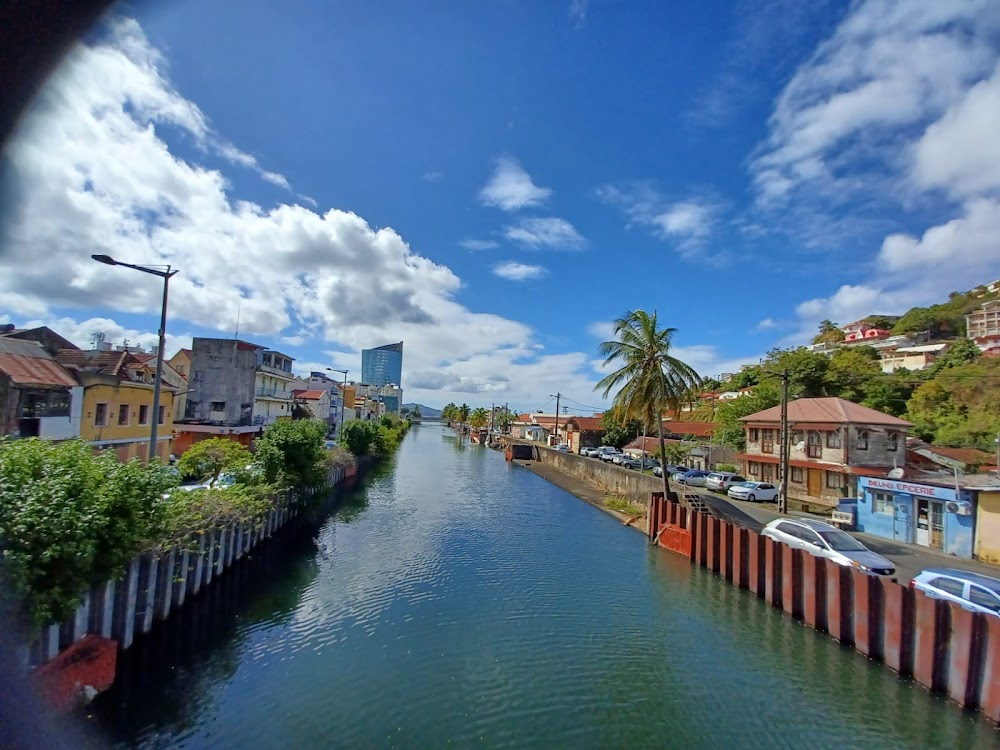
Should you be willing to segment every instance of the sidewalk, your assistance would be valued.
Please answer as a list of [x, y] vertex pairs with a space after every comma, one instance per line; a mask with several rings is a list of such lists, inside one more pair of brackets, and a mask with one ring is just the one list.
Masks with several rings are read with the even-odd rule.
[[[850, 532], [872, 550], [890, 559], [896, 564], [898, 582], [907, 583], [923, 569], [933, 567], [949, 567], [989, 576], [1000, 579], [1000, 566], [969, 559], [956, 557], [921, 546], [902, 543], [861, 532]], [[816, 516], [799, 512], [793, 512], [783, 515], [777, 512], [773, 504], [759, 504], [734, 500], [709, 492], [701, 492], [705, 499], [721, 517], [756, 531], [771, 521], [784, 517], [797, 517], [816, 518]]]

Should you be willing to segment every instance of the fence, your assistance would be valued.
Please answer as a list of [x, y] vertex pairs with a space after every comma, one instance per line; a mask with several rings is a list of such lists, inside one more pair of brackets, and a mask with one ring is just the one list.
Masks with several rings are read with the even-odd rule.
[[294, 496], [289, 493], [279, 499], [265, 518], [258, 524], [232, 524], [211, 529], [194, 537], [190, 545], [157, 553], [148, 553], [133, 558], [121, 578], [96, 584], [87, 592], [72, 619], [43, 628], [40, 637], [22, 651], [22, 660], [31, 665], [43, 665], [58, 656], [61, 651], [91, 634], [115, 640], [121, 650], [131, 646], [137, 633], [148, 633], [156, 620], [167, 620], [172, 610], [182, 606], [189, 597], [196, 595], [216, 578], [291, 520], [297, 518], [301, 511], [301, 500], [314, 496], [357, 474], [358, 467], [353, 464], [345, 468], [335, 468], [328, 474], [326, 487], [306, 488]]
[[650, 502], [649, 536], [663, 547], [687, 556], [693, 562], [718, 574], [735, 585], [748, 590], [797, 619], [833, 637], [933, 691], [946, 693], [963, 707], [980, 710], [992, 721], [1000, 724], [1000, 618], [968, 611], [955, 604], [927, 597], [923, 592], [840, 566], [701, 512], [694, 512], [654, 492]]

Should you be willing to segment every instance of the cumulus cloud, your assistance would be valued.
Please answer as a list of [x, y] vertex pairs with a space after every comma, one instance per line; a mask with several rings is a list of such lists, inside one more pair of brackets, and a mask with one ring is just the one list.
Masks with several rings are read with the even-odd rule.
[[613, 339], [614, 335], [614, 323], [606, 321], [598, 321], [587, 325], [586, 330], [590, 335], [603, 341], [607, 341]]
[[[89, 255], [100, 252], [136, 264], [169, 264], [181, 271], [171, 282], [169, 330], [232, 335], [239, 315], [241, 336], [264, 343], [327, 349], [302, 353], [302, 363], [318, 361], [358, 371], [360, 348], [401, 339], [407, 343], [403, 386], [418, 400], [422, 390], [406, 382], [409, 373], [443, 372], [451, 383], [433, 391], [434, 400], [449, 399], [449, 393], [494, 392], [511, 401], [526, 401], [557, 388], [587, 393], [594, 383], [584, 354], [542, 356], [529, 326], [500, 316], [471, 310], [453, 299], [462, 282], [451, 269], [419, 254], [392, 228], [375, 228], [357, 214], [337, 209], [320, 211], [298, 204], [264, 206], [242, 199], [228, 175], [193, 160], [173, 153], [167, 135], [207, 145], [200, 154], [220, 154], [226, 141], [211, 130], [201, 110], [172, 87], [163, 72], [163, 60], [134, 21], [119, 21], [105, 40], [75, 48], [41, 93], [4, 155], [7, 211], [0, 223], [0, 314], [19, 324], [40, 320], [85, 345], [95, 330], [103, 330], [109, 338], [152, 343], [154, 335], [117, 323], [114, 314], [144, 314], [154, 330], [163, 286], [154, 277], [93, 262]], [[254, 166], [235, 146], [226, 152], [228, 163]], [[522, 199], [537, 202], [547, 191], [536, 187]], [[191, 338], [174, 334], [170, 346], [177, 348]], [[99, 319], [87, 312], [96, 307], [111, 314]]]
[[772, 318], [768, 317], [758, 322], [754, 328], [754, 331], [761, 332], [772, 330], [779, 327], [779, 324]]
[[545, 248], [567, 250], [581, 249], [586, 243], [585, 238], [580, 235], [570, 222], [564, 219], [555, 217], [546, 218], [525, 218], [514, 225], [510, 225], [504, 228], [504, 234], [506, 238], [532, 248]]
[[530, 176], [521, 166], [518, 161], [510, 157], [502, 157], [497, 160], [494, 174], [480, 192], [479, 196], [483, 205], [496, 207], [508, 212], [530, 207], [538, 206], [545, 202], [551, 194], [551, 189], [535, 185]]
[[575, 28], [580, 29], [585, 25], [588, 11], [589, 0], [571, 0], [568, 9], [568, 14], [571, 21]]
[[525, 264], [513, 261], [508, 261], [496, 265], [493, 269], [493, 274], [502, 278], [515, 281], [520, 281], [540, 278], [544, 276], [548, 273], [544, 267], [536, 265]]

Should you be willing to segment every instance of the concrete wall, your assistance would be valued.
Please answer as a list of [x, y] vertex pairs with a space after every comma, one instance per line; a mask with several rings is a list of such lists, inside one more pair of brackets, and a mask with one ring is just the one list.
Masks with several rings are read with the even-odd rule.
[[693, 512], [658, 495], [651, 496], [649, 534], [661, 546], [682, 555], [752, 593], [804, 623], [831, 636], [935, 692], [945, 693], [963, 707], [981, 710], [990, 721], [1000, 724], [1000, 618], [970, 612], [953, 603], [932, 599], [917, 590], [846, 568], [704, 514]]
[[536, 459], [544, 463], [551, 464], [570, 475], [590, 482], [606, 490], [611, 494], [646, 503], [651, 492], [662, 492], [663, 486], [662, 479], [654, 476], [623, 468], [599, 460], [553, 450], [535, 443]]
[[212, 402], [225, 402], [224, 418], [216, 420], [231, 424], [240, 424], [242, 418], [249, 423], [254, 403], [256, 373], [259, 351], [230, 339], [201, 338], [193, 338], [189, 384], [190, 392], [185, 414], [185, 418], [208, 421], [213, 418], [210, 409]]

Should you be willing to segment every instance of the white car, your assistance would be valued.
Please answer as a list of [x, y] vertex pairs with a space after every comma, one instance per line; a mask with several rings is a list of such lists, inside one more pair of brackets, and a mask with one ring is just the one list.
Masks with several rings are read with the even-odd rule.
[[630, 456], [626, 454], [622, 453], [617, 453], [612, 456], [611, 460], [613, 464], [617, 465], [621, 465], [625, 461], [629, 460]]
[[613, 449], [608, 451], [604, 451], [597, 457], [601, 460], [605, 462], [611, 462], [617, 457], [619, 458], [625, 455], [616, 449]]
[[706, 478], [706, 487], [711, 490], [724, 491], [734, 484], [748, 481], [743, 477], [731, 472], [711, 472]]
[[696, 470], [692, 470], [685, 473], [679, 473], [672, 476], [673, 480], [678, 483], [687, 486], [695, 486], [706, 487], [707, 472]]
[[820, 521], [809, 519], [796, 518], [794, 519], [778, 519], [767, 524], [761, 532], [763, 536], [768, 537], [794, 548], [801, 549], [815, 556], [826, 558], [839, 565], [846, 567], [854, 567], [866, 573], [891, 578], [895, 573], [895, 566], [891, 561], [870, 550], [854, 537], [831, 525]]
[[965, 609], [990, 615], [1000, 618], [1000, 579], [980, 574], [950, 568], [931, 568], [921, 571], [910, 583], [910, 587], [923, 591], [927, 596], [957, 603]]
[[582, 447], [579, 452], [579, 455], [587, 457], [594, 456], [597, 450], [598, 449], [590, 447]]
[[752, 481], [744, 481], [737, 484], [732, 485], [727, 492], [728, 496], [734, 499], [752, 502], [763, 501], [778, 501], [779, 490], [775, 485], [768, 483]]

